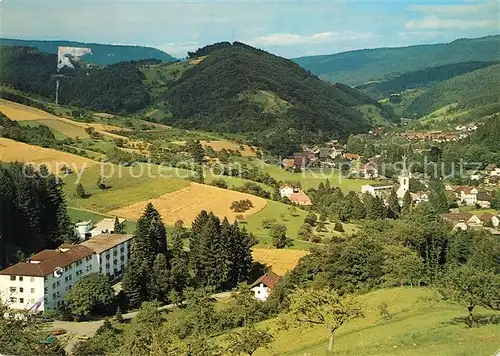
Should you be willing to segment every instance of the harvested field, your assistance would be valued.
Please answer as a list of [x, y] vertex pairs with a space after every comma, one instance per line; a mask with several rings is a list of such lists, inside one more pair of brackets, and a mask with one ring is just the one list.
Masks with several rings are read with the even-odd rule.
[[[179, 190], [166, 194], [154, 199], [142, 201], [122, 208], [107, 212], [107, 214], [121, 216], [131, 220], [137, 220], [142, 214], [147, 203], [151, 202], [162, 216], [164, 223], [172, 225], [178, 220], [182, 220], [187, 225], [191, 224], [201, 210], [211, 211], [222, 219], [225, 215], [230, 221], [234, 221], [237, 215], [241, 215], [245, 218], [254, 214], [265, 208], [267, 201], [262, 198], [247, 194], [206, 185], [194, 183], [190, 183], [188, 186]], [[247, 199], [252, 201], [254, 207], [242, 213], [237, 213], [230, 210], [230, 206], [233, 201]]]
[[58, 169], [57, 163], [60, 169], [64, 164], [73, 169], [76, 168], [89, 167], [98, 164], [98, 162], [79, 156], [51, 149], [43, 148], [38, 146], [34, 146], [8, 139], [4, 138], [0, 138], [0, 162], [13, 162], [17, 161], [24, 162], [32, 162], [38, 165], [46, 164], [51, 172], [56, 173]]
[[252, 250], [252, 254], [255, 261], [265, 264], [273, 270], [276, 274], [283, 276], [287, 272], [293, 269], [301, 258], [310, 252], [303, 250], [277, 249], [271, 248], [265, 249], [259, 248], [255, 248]]
[[104, 136], [111, 138], [125, 138], [122, 136], [108, 132], [116, 130], [130, 131], [130, 129], [124, 129], [120, 127], [111, 125], [96, 123], [87, 123], [79, 122], [65, 118], [59, 117], [38, 109], [12, 102], [6, 100], [0, 99], [0, 111], [12, 120], [19, 121], [24, 121], [28, 120], [33, 121], [37, 121], [42, 124], [71, 138], [88, 138], [89, 136], [85, 130], [87, 127], [93, 127], [96, 131]]

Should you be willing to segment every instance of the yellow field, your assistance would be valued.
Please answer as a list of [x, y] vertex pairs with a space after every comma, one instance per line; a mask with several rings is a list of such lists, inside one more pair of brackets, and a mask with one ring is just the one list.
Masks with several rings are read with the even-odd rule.
[[4, 138], [0, 138], [0, 162], [13, 162], [17, 161], [33, 163], [37, 165], [45, 164], [52, 173], [57, 173], [62, 166], [65, 165], [75, 170], [94, 165], [99, 163], [90, 159], [64, 152], [30, 145]]
[[[230, 221], [234, 221], [237, 215], [241, 215], [245, 218], [254, 214], [263, 209], [267, 203], [266, 199], [247, 194], [206, 185], [191, 183], [187, 187], [161, 196], [157, 198], [139, 202], [133, 204], [125, 207], [107, 212], [111, 216], [121, 216], [131, 220], [137, 220], [142, 214], [147, 203], [150, 201], [162, 216], [164, 223], [172, 226], [177, 220], [181, 220], [187, 225], [191, 224], [201, 210], [211, 211], [222, 219], [225, 215]], [[243, 213], [236, 213], [230, 210], [230, 205], [234, 200], [250, 199], [255, 207]]]
[[119, 130], [130, 130], [111, 125], [79, 122], [64, 118], [52, 115], [42, 110], [1, 99], [0, 100], [0, 111], [12, 120], [19, 121], [35, 120], [57, 131], [70, 138], [88, 138], [89, 136], [85, 130], [89, 126], [94, 128], [96, 132], [101, 134], [110, 138], [125, 138], [122, 136], [114, 134], [106, 131]]
[[[251, 156], [255, 156], [255, 152], [251, 150], [251, 147], [247, 145], [243, 145], [244, 149], [245, 150], [241, 150], [239, 144], [233, 142], [220, 140], [213, 141], [200, 141], [203, 147], [211, 146], [214, 151], [220, 151], [223, 149], [237, 151], [235, 150], [240, 150], [242, 156], [246, 157]], [[174, 144], [182, 145], [186, 143], [186, 141], [173, 141]]]
[[281, 276], [282, 276], [287, 272], [293, 269], [301, 258], [310, 252], [302, 250], [278, 249], [271, 248], [267, 249], [259, 248], [255, 248], [252, 250], [252, 254], [255, 261], [265, 264], [272, 269], [272, 271]]

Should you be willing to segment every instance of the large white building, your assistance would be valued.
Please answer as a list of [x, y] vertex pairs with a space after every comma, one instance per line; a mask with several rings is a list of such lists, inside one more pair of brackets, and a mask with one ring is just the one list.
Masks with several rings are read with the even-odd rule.
[[64, 296], [78, 280], [89, 273], [100, 272], [107, 275], [110, 279], [114, 279], [122, 273], [129, 260], [132, 235], [106, 235], [102, 234], [77, 245], [64, 245], [55, 250], [44, 250], [34, 255], [25, 262], [21, 262], [0, 271], [0, 296], [3, 302], [13, 309], [24, 309], [38, 311], [57, 308], [64, 301]]

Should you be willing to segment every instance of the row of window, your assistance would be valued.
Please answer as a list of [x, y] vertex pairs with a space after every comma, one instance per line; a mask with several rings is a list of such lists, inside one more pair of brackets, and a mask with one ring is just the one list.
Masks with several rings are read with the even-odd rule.
[[53, 293], [53, 299], [60, 298], [60, 292], [59, 291], [55, 293]]
[[[15, 297], [11, 297], [10, 300], [11, 303], [17, 303], [18, 299]], [[33, 299], [27, 299], [27, 302], [33, 304], [35, 303], [35, 299], [31, 298]], [[19, 298], [19, 303], [24, 303], [24, 298]]]
[[[10, 281], [16, 281], [16, 277], [18, 276], [10, 276]], [[24, 276], [19, 276], [18, 279], [21, 283], [22, 282], [24, 278], [22, 277]], [[30, 282], [35, 282], [35, 278], [34, 277], [30, 277]]]
[[[16, 287], [10, 287], [10, 291], [11, 293], [15, 293], [17, 289]], [[24, 289], [23, 287], [19, 287], [19, 293], [24, 293]], [[31, 293], [35, 293], [35, 288], [31, 288], [30, 291]]]

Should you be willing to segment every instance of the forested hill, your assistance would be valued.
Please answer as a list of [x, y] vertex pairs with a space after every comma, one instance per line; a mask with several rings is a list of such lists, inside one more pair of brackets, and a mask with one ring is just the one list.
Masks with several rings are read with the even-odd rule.
[[404, 73], [392, 79], [386, 81], [372, 82], [358, 86], [356, 88], [373, 98], [378, 100], [389, 97], [392, 93], [399, 93], [405, 90], [432, 86], [444, 81], [460, 75], [499, 63], [499, 61], [493, 62], [474, 61], [472, 62], [465, 62], [445, 65]]
[[486, 109], [492, 107], [488, 111], [492, 113], [500, 111], [500, 91], [499, 87], [500, 79], [500, 64], [498, 64], [461, 75], [445, 81], [431, 88], [431, 89], [417, 97], [406, 110], [408, 115], [412, 116], [421, 117], [449, 104], [458, 103], [461, 108], [466, 109], [472, 109], [477, 108]]
[[274, 132], [285, 133], [291, 129], [303, 133], [325, 133], [343, 138], [352, 133], [362, 132], [369, 127], [368, 123], [354, 107], [366, 104], [381, 105], [365, 95], [345, 85], [331, 85], [320, 80], [291, 61], [237, 42], [231, 44], [226, 42], [201, 49], [194, 53], [190, 53], [191, 58], [201, 55], [207, 56], [201, 63], [185, 71], [180, 79], [174, 82], [168, 93], [168, 109], [173, 115], [168, 123], [186, 128], [195, 128], [228, 132]]
[[3, 46], [16, 46], [33, 47], [38, 49], [43, 52], [52, 53], [58, 53], [58, 46], [79, 47], [92, 48], [92, 55], [86, 55], [82, 58], [86, 61], [97, 64], [104, 65], [108, 65], [124, 61], [133, 61], [145, 59], [155, 59], [167, 62], [175, 61], [176, 59], [170, 55], [162, 51], [155, 48], [142, 46], [114, 45], [106, 44], [87, 43], [71, 41], [37, 41], [0, 38], [0, 44]]
[[373, 80], [387, 80], [406, 72], [455, 63], [475, 61], [500, 61], [500, 35], [473, 39], [461, 39], [445, 44], [423, 45], [395, 48], [381, 48], [351, 51], [337, 54], [296, 58], [294, 61], [311, 72], [332, 83], [339, 82], [351, 85], [360, 85]]

